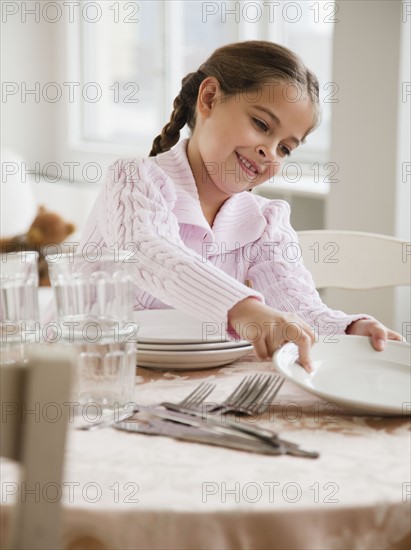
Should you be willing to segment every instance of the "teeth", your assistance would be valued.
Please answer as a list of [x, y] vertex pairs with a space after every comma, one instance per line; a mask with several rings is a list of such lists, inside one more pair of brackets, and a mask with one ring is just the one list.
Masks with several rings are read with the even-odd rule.
[[253, 165], [240, 155], [238, 155], [241, 162], [249, 169], [256, 173], [257, 173], [257, 170]]

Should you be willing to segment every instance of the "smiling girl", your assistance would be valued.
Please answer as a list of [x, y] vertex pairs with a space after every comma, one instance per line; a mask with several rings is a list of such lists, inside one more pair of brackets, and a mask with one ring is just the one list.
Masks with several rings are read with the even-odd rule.
[[[225, 46], [216, 50], [198, 71], [185, 76], [169, 122], [155, 139], [149, 157], [142, 160], [119, 160], [112, 167], [83, 234], [82, 245], [91, 241], [106, 249], [135, 247], [134, 279], [136, 286], [136, 309], [176, 308], [207, 322], [225, 324], [231, 334], [246, 337], [253, 333], [252, 341], [259, 359], [267, 359], [285, 341], [294, 341], [298, 347], [300, 363], [310, 371], [310, 348], [314, 340], [313, 326], [321, 333], [344, 333], [371, 336], [375, 349], [382, 350], [387, 338], [401, 340], [400, 336], [367, 315], [349, 315], [329, 309], [320, 299], [311, 276], [300, 261], [289, 261], [285, 250], [299, 239], [289, 223], [289, 204], [280, 200], [269, 200], [247, 192], [276, 175], [284, 161], [317, 125], [319, 120], [318, 81], [297, 56], [284, 47], [266, 41], [249, 41]], [[191, 131], [190, 139], [180, 139], [180, 132], [186, 124]], [[243, 284], [251, 280], [253, 289]]]

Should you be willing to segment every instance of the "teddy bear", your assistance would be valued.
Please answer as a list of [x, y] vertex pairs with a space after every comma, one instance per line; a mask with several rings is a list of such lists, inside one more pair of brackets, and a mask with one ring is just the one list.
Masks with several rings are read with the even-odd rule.
[[47, 210], [44, 206], [40, 206], [36, 216], [29, 229], [25, 234], [9, 238], [0, 239], [0, 249], [1, 253], [6, 253], [22, 251], [37, 251], [39, 254], [38, 268], [39, 272], [39, 286], [50, 286], [47, 263], [44, 255], [47, 245], [59, 244], [65, 240], [75, 229], [74, 225], [65, 221], [56, 213]]

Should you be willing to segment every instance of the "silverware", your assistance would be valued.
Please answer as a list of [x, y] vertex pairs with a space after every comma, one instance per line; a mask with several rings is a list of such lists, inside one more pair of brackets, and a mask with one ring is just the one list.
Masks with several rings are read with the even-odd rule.
[[270, 431], [254, 427], [250, 427], [223, 419], [219, 419], [214, 417], [210, 417], [205, 420], [202, 413], [186, 410], [174, 404], [166, 403], [168, 410], [163, 410], [158, 407], [147, 407], [141, 408], [138, 414], [139, 418], [148, 419], [155, 417], [192, 426], [207, 431], [225, 436], [235, 436], [250, 440], [258, 441], [265, 446], [282, 449], [284, 453], [296, 456], [311, 458], [316, 458], [320, 455], [314, 451], [307, 451], [300, 449], [298, 445], [284, 440], [274, 433]]
[[[112, 426], [117, 423], [126, 421], [137, 413], [139, 409], [137, 405], [136, 406], [120, 415], [118, 415], [117, 411], [113, 410], [104, 411], [99, 419], [95, 422], [88, 422], [80, 426], [76, 426], [77, 429], [85, 431], [92, 431]], [[205, 400], [215, 387], [215, 384], [204, 382], [197, 387], [186, 397], [175, 405], [178, 405], [189, 408], [197, 406], [200, 403]]]
[[258, 374], [245, 378], [242, 382], [226, 400], [217, 408], [211, 409], [211, 411], [221, 410], [224, 414], [230, 412], [242, 413], [248, 415], [255, 415], [264, 412], [268, 407], [281, 388], [284, 381], [280, 376]]
[[91, 423], [87, 423], [80, 426], [76, 426], [77, 429], [85, 431], [92, 431], [103, 428], [112, 426], [114, 424], [125, 421], [135, 415], [138, 411], [138, 407], [132, 407], [134, 408], [116, 417], [116, 411], [112, 410], [104, 412], [101, 417], [97, 422]]
[[148, 417], [142, 422], [123, 422], [117, 423], [113, 426], [119, 430], [151, 435], [157, 435], [169, 437], [184, 441], [188, 441], [217, 446], [255, 453], [277, 456], [285, 453], [284, 448], [271, 446], [262, 443], [256, 439], [246, 438], [231, 434], [224, 434], [202, 428], [169, 421], [164, 419], [152, 417]]
[[243, 402], [237, 407], [235, 402], [228, 407], [233, 412], [238, 412], [252, 416], [265, 412], [273, 402], [274, 399], [280, 390], [285, 381], [285, 379], [277, 375], [268, 375], [264, 382], [257, 385], [249, 398], [243, 398]]
[[184, 399], [178, 403], [181, 406], [188, 409], [196, 409], [200, 404], [204, 402], [204, 401], [214, 389], [216, 385], [209, 382], [203, 382], [197, 387]]
[[199, 410], [209, 413], [220, 411], [222, 415], [232, 412], [252, 416], [262, 413], [266, 411], [281, 388], [285, 380], [281, 377], [277, 375], [265, 374], [257, 374], [244, 378], [242, 381], [226, 399], [222, 403], [205, 402], [205, 398], [192, 401], [190, 404], [183, 404], [186, 409]]
[[[282, 439], [274, 432], [260, 427], [250, 426], [230, 421], [225, 418], [207, 417], [202, 412], [190, 408], [203, 402], [216, 386], [210, 383], [203, 383], [179, 403], [164, 402], [157, 406], [145, 407], [134, 407], [116, 419], [114, 411], [109, 411], [109, 415], [103, 415], [99, 422], [78, 427], [82, 430], [93, 430], [111, 426], [122, 430], [161, 435], [187, 440], [223, 446], [235, 449], [274, 455], [285, 454], [316, 459], [320, 455], [316, 452], [300, 449], [298, 445]], [[249, 397], [272, 398], [279, 390], [284, 380], [277, 377], [257, 375], [243, 380], [230, 396], [240, 396], [243, 401], [245, 396]], [[125, 422], [131, 417], [138, 413], [139, 422]], [[252, 403], [253, 407], [260, 407], [260, 403]], [[240, 405], [244, 411], [246, 405]], [[160, 408], [164, 406], [167, 410]]]
[[211, 426], [222, 425], [231, 430], [239, 432], [248, 436], [253, 437], [269, 445], [277, 446], [281, 446], [285, 448], [287, 453], [294, 456], [298, 456], [310, 458], [319, 458], [319, 453], [315, 451], [308, 451], [301, 449], [299, 445], [285, 440], [279, 437], [276, 433], [261, 427], [253, 426], [246, 426], [243, 424], [222, 419], [221, 423], [215, 418], [205, 418], [201, 412], [184, 409], [171, 403], [162, 403], [169, 410], [170, 410], [184, 414], [188, 414], [199, 418], [201, 417], [205, 423], [209, 422]]

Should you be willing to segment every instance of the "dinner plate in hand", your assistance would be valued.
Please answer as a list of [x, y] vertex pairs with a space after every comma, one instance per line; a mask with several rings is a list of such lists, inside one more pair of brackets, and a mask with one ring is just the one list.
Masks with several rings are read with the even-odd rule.
[[225, 323], [221, 324], [205, 321], [201, 321], [196, 318], [177, 310], [171, 309], [164, 309], [162, 310], [144, 310], [135, 312], [134, 321], [138, 323], [138, 327], [137, 338], [139, 343], [154, 344], [185, 344], [219, 342], [228, 341]]
[[351, 335], [338, 335], [323, 338], [311, 348], [313, 372], [308, 374], [296, 361], [298, 357], [298, 349], [295, 344], [289, 343], [278, 349], [273, 356], [273, 363], [280, 373], [309, 392], [343, 406], [372, 413], [393, 414], [411, 414], [411, 346], [404, 342], [388, 341], [385, 350], [380, 352], [373, 349], [370, 338]]
[[249, 345], [240, 347], [217, 350], [197, 351], [162, 351], [144, 350], [138, 349], [137, 356], [137, 365], [155, 369], [180, 370], [189, 370], [209, 368], [220, 366], [231, 363], [249, 353], [254, 348], [250, 343]]

